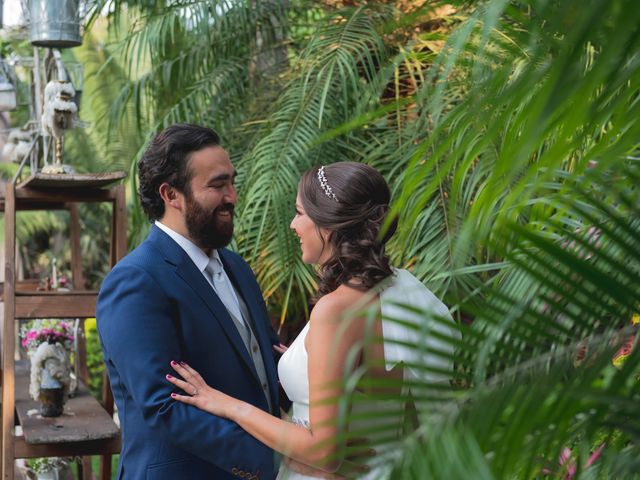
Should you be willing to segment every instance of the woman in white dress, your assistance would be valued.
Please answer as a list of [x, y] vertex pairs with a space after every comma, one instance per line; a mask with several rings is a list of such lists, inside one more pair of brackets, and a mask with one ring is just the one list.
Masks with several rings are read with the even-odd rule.
[[[385, 243], [395, 231], [395, 222], [380, 236], [390, 204], [390, 189], [378, 171], [366, 165], [353, 162], [341, 162], [307, 171], [300, 180], [296, 202], [296, 214], [289, 226], [299, 236], [303, 262], [318, 265], [319, 283], [318, 294], [308, 323], [281, 358], [278, 367], [281, 384], [293, 404], [291, 419], [278, 419], [255, 407], [209, 387], [195, 371], [185, 364], [171, 365], [183, 379], [171, 377], [170, 381], [187, 393], [171, 395], [177, 400], [234, 421], [254, 437], [286, 457], [277, 478], [296, 480], [330, 476], [346, 464], [344, 452], [346, 430], [357, 431], [362, 425], [343, 423], [344, 399], [349, 398], [349, 409], [384, 410], [380, 426], [366, 419], [368, 445], [378, 450], [366, 460], [367, 466], [356, 468], [358, 478], [383, 479], [390, 469], [389, 456], [397, 451], [374, 437], [377, 430], [388, 444], [400, 440], [405, 419], [405, 404], [375, 400], [368, 402], [356, 401], [376, 392], [376, 384], [386, 385], [384, 393], [393, 395], [406, 392], [412, 380], [447, 382], [452, 375], [451, 343], [441, 339], [456, 337], [455, 327], [446, 306], [409, 272], [392, 268], [385, 252]], [[344, 378], [357, 369], [360, 376], [360, 385], [370, 385], [369, 391], [345, 391]], [[418, 350], [408, 348], [405, 343], [417, 343], [424, 348]], [[366, 340], [381, 337], [383, 342]], [[418, 364], [428, 368], [414, 368]]]

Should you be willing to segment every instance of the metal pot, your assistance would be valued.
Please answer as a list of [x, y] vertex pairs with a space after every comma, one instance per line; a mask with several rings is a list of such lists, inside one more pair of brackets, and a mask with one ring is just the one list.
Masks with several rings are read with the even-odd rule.
[[30, 40], [33, 45], [52, 48], [60, 48], [73, 47], [81, 45], [79, 14], [79, 0], [30, 0], [30, 15], [31, 19]]

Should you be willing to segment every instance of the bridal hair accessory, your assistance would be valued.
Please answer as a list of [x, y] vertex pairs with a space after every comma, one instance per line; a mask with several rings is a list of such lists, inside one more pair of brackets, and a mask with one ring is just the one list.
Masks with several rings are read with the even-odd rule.
[[324, 170], [325, 166], [321, 166], [317, 173], [317, 177], [320, 184], [326, 196], [338, 202], [338, 198], [336, 196], [333, 192], [326, 178]]

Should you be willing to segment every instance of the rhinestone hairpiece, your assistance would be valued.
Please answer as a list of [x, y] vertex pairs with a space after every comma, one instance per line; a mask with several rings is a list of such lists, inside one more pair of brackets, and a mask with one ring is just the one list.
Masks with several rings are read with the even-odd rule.
[[334, 193], [326, 178], [324, 170], [325, 166], [321, 166], [317, 173], [317, 177], [320, 184], [326, 196], [338, 202], [338, 199]]

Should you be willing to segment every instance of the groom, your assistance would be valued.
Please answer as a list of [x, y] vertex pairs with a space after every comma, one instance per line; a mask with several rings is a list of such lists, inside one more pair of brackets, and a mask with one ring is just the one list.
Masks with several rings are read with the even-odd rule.
[[105, 360], [122, 428], [123, 443], [117, 479], [271, 479], [275, 477], [273, 452], [233, 423], [171, 399], [172, 385], [165, 379], [171, 361], [183, 361], [197, 369], [210, 385], [275, 415], [279, 413], [277, 381], [273, 347], [279, 343], [270, 325], [263, 299], [252, 271], [242, 258], [224, 247], [231, 241], [236, 193], [234, 183], [235, 171], [216, 134], [208, 128], [187, 124], [170, 126], [154, 138], [139, 163], [139, 197], [144, 211], [154, 224], [147, 239], [119, 263], [104, 280], [98, 300], [97, 322]]

